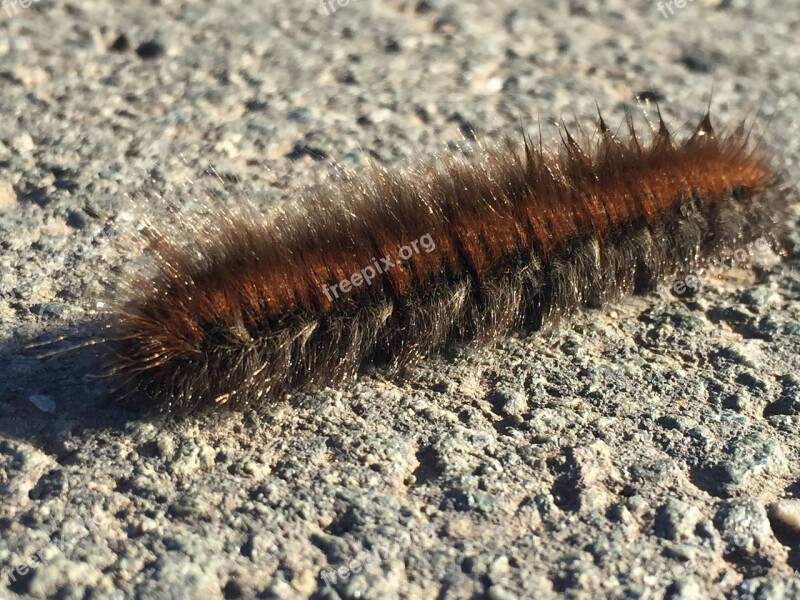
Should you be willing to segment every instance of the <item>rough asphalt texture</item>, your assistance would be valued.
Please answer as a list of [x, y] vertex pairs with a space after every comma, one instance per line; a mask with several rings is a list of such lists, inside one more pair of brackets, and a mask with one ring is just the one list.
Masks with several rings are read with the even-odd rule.
[[[652, 1], [353, 1], [326, 17], [316, 0], [241, 3], [233, 0], [136, 3], [44, 0], [0, 9], [0, 586], [0, 598], [555, 598], [797, 598], [800, 594], [800, 260], [800, 239], [788, 244], [790, 259], [732, 271], [689, 299], [644, 296], [580, 315], [552, 331], [474, 351], [460, 349], [422, 364], [404, 381], [387, 381], [374, 369], [344, 389], [300, 395], [262, 411], [176, 422], [146, 421], [109, 404], [109, 389], [90, 348], [40, 360], [26, 342], [66, 333], [79, 342], [102, 334], [93, 322], [122, 276], [140, 262], [144, 221], [174, 223], [246, 196], [259, 207], [290, 200], [302, 188], [336, 174], [331, 161], [359, 169], [372, 159], [403, 166], [474, 136], [519, 138], [519, 125], [575, 120], [588, 127], [597, 101], [609, 123], [621, 123], [624, 103], [656, 97], [674, 128], [701, 116], [712, 88], [716, 122], [731, 125], [761, 108], [756, 125], [796, 182], [800, 157], [797, 0], [751, 3], [735, 0], [689, 2], [666, 19]], [[204, 173], [210, 165], [234, 185]]]

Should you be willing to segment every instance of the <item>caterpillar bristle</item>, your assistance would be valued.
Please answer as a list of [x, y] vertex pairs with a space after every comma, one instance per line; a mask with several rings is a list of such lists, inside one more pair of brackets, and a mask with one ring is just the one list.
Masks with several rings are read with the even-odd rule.
[[108, 357], [123, 399], [157, 411], [184, 413], [199, 409], [234, 408], [278, 400], [284, 392], [351, 380], [366, 363], [378, 363], [394, 374], [454, 341], [486, 341], [511, 332], [541, 328], [584, 306], [598, 307], [626, 294], [652, 291], [658, 282], [709, 257], [762, 236], [775, 240], [787, 226], [786, 199], [768, 153], [740, 128], [730, 133], [715, 134], [708, 111], [683, 141], [676, 139], [656, 106], [657, 123], [648, 142], [640, 139], [631, 112], [626, 110], [624, 135], [612, 133], [598, 108], [595, 139], [578, 140], [562, 121], [560, 150], [552, 153], [522, 132], [522, 145], [478, 143], [478, 156], [468, 160], [449, 157], [394, 171], [373, 163], [366, 177], [307, 192], [293, 209], [277, 211], [270, 219], [227, 216], [212, 230], [197, 228], [206, 238], [185, 244], [155, 230], [152, 235], [155, 271], [129, 285], [135, 292], [110, 318]]

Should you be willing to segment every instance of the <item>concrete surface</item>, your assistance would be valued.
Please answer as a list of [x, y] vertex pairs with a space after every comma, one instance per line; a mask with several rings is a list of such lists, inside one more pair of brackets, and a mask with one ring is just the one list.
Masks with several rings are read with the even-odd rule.
[[[622, 106], [647, 90], [675, 128], [701, 116], [712, 88], [715, 121], [731, 125], [760, 108], [756, 126], [790, 175], [799, 172], [798, 83], [800, 9], [795, 0], [696, 2], [666, 5], [639, 1], [450, 2], [353, 0], [326, 16], [317, 2], [160, 1], [147, 3], [7, 0], [0, 8], [0, 568], [0, 598], [606, 598], [800, 598], [800, 345], [798, 260], [733, 271], [688, 300], [641, 297], [581, 315], [550, 332], [432, 359], [399, 383], [371, 371], [348, 388], [301, 395], [269, 410], [176, 422], [145, 421], [114, 406], [90, 348], [39, 360], [26, 341], [66, 333], [79, 342], [100, 334], [93, 323], [124, 272], [137, 266], [143, 241], [137, 231], [147, 219], [168, 224], [247, 196], [258, 206], [290, 200], [298, 190], [336, 173], [331, 161], [359, 169], [371, 158], [402, 166], [476, 133], [492, 139], [518, 135], [519, 122], [590, 121], [598, 102], [610, 124], [622, 122]], [[216, 168], [225, 184], [204, 173], [210, 164]]]

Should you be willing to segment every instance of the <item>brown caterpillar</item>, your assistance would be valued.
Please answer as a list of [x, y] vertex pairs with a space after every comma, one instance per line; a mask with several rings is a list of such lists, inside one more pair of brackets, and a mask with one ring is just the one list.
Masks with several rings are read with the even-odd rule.
[[787, 226], [787, 196], [766, 152], [742, 131], [714, 134], [708, 113], [688, 138], [676, 143], [659, 114], [659, 126], [647, 143], [640, 139], [629, 115], [626, 135], [614, 135], [599, 116], [597, 135], [581, 147], [564, 127], [560, 150], [551, 153], [523, 136], [523, 147], [481, 145], [477, 159], [445, 158], [399, 172], [376, 166], [367, 177], [305, 194], [294, 210], [281, 210], [267, 219], [225, 216], [198, 239], [180, 246], [163, 234], [153, 233], [156, 272], [132, 284], [135, 295], [110, 318], [107, 350], [123, 397], [158, 411], [183, 412], [224, 405], [237, 408], [278, 398], [287, 391], [343, 382], [369, 361], [384, 364], [392, 374], [454, 340], [484, 340], [516, 330], [533, 330], [581, 306], [598, 306], [625, 294], [653, 290], [656, 283], [728, 248], [765, 236], [775, 240]]

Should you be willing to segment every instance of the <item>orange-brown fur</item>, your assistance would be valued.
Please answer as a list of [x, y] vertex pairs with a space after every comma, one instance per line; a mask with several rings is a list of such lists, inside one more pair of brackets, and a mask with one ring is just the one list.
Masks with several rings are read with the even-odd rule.
[[[143, 289], [115, 316], [111, 356], [125, 395], [160, 410], [184, 411], [220, 405], [239, 406], [275, 398], [286, 390], [338, 382], [353, 375], [367, 361], [380, 361], [394, 371], [456, 339], [483, 339], [521, 328], [533, 329], [555, 316], [583, 305], [597, 305], [631, 292], [648, 290], [668, 275], [697, 263], [701, 258], [780, 227], [780, 196], [768, 157], [740, 133], [715, 135], [707, 115], [688, 139], [676, 143], [662, 122], [649, 144], [639, 140], [629, 120], [627, 136], [615, 137], [600, 119], [598, 141], [582, 149], [565, 130], [562, 151], [551, 154], [526, 140], [521, 153], [512, 147], [481, 148], [481, 156], [471, 162], [449, 159], [400, 172], [376, 167], [368, 177], [330, 189], [311, 191], [299, 202], [299, 209], [262, 222], [226, 220], [211, 239], [193, 242], [188, 249], [156, 235], [157, 272], [136, 286]], [[329, 298], [323, 290], [427, 233], [436, 245], [435, 251], [420, 253], [338, 298]]]

